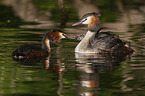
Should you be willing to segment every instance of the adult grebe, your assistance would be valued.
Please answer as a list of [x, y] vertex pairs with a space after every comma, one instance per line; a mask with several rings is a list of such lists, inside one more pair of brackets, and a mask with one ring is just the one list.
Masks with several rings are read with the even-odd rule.
[[15, 50], [12, 54], [13, 59], [28, 59], [37, 58], [46, 57], [51, 50], [50, 47], [50, 42], [55, 42], [61, 39], [66, 37], [66, 34], [59, 30], [51, 30], [51, 31], [46, 33], [42, 40], [42, 48], [34, 45], [22, 45]]
[[134, 51], [130, 48], [126, 47], [124, 42], [121, 40], [120, 40], [118, 36], [112, 33], [108, 32], [101, 32], [100, 25], [99, 16], [102, 16], [98, 13], [92, 12], [94, 13], [88, 13], [84, 15], [80, 21], [81, 22], [78, 22], [72, 25], [73, 26], [75, 26], [81, 24], [88, 24], [88, 30], [85, 36], [77, 46], [75, 49], [75, 52], [82, 53], [107, 53], [105, 52], [110, 53], [108, 52], [113, 53], [118, 53], [116, 54], [121, 53], [128, 54]]

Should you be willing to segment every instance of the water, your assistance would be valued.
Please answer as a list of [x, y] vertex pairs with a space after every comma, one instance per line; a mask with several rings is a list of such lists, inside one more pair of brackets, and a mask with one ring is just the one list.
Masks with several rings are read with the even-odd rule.
[[[145, 55], [145, 40], [144, 42], [145, 37], [144, 18], [142, 14], [138, 15], [138, 11], [134, 9], [126, 10], [125, 9], [126, 13], [117, 12], [112, 8], [116, 15], [106, 14], [112, 11], [110, 9], [102, 8], [102, 18], [101, 16], [102, 27], [108, 27], [104, 30], [110, 30], [114, 32], [119, 35], [121, 39], [127, 41], [131, 42], [131, 46], [134, 50], [134, 53], [128, 57], [120, 58], [109, 56], [86, 54], [85, 55], [81, 54], [74, 53], [74, 49], [79, 42], [78, 40], [63, 39], [55, 44], [51, 44], [52, 53], [44, 60], [38, 61], [34, 59], [33, 61], [29, 62], [24, 62], [16, 61], [12, 59], [11, 54], [18, 46], [25, 44], [33, 44], [41, 46], [41, 40], [43, 35], [49, 30], [58, 28], [59, 24], [58, 23], [59, 19], [55, 21], [42, 21], [47, 18], [45, 18], [40, 22], [43, 24], [27, 23], [21, 22], [21, 24], [17, 23], [21, 28], [12, 28], [10, 23], [10, 28], [4, 27], [0, 28], [0, 76], [0, 95], [3, 96], [145, 96], [145, 84], [144, 86], [145, 79], [145, 59], [144, 61]], [[84, 34], [86, 31], [86, 26], [82, 26], [72, 27], [70, 26], [78, 19], [71, 19], [64, 30], [67, 34], [76, 36], [79, 34]], [[70, 12], [74, 13], [72, 17], [76, 16], [75, 10]], [[138, 21], [132, 17], [138, 17]], [[130, 18], [128, 21], [128, 15]], [[24, 17], [21, 18], [25, 19]]]

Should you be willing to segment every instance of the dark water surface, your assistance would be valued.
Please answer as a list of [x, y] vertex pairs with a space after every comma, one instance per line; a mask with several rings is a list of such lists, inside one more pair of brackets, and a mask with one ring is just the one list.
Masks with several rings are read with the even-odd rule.
[[[145, 96], [145, 26], [145, 15], [139, 14], [137, 9], [124, 10], [126, 11], [126, 13], [122, 12], [119, 13], [117, 9], [109, 9], [102, 8], [102, 18], [101, 16], [102, 27], [106, 27], [105, 31], [106, 30], [110, 30], [114, 32], [119, 35], [121, 39], [127, 41], [131, 42], [131, 46], [135, 52], [128, 57], [120, 58], [110, 56], [87, 54], [78, 54], [74, 52], [75, 47], [80, 42], [77, 40], [63, 39], [55, 44], [51, 44], [51, 54], [44, 60], [34, 60], [30, 62], [24, 62], [16, 61], [11, 58], [11, 53], [19, 46], [25, 44], [33, 44], [41, 46], [41, 40], [43, 35], [49, 30], [58, 28], [58, 22], [54, 21], [46, 21], [42, 23], [34, 25], [29, 25], [32, 23], [28, 23], [21, 25], [20, 23], [19, 28], [10, 28], [4, 27], [0, 28], [0, 90], [0, 96]], [[86, 26], [71, 27], [71, 24], [78, 20], [74, 18], [74, 22], [72, 18], [67, 24], [66, 28], [63, 30], [68, 34], [76, 36], [79, 34], [84, 34], [86, 31]], [[114, 14], [112, 13], [108, 15], [105, 14], [110, 12], [113, 10]], [[71, 15], [76, 17], [76, 13], [74, 12], [75, 15]], [[44, 6], [45, 9], [45, 3]], [[138, 20], [135, 19], [138, 18]]]

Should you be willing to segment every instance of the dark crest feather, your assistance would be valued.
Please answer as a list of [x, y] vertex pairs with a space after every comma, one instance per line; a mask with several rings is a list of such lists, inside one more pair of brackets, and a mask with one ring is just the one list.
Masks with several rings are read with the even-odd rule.
[[88, 13], [83, 16], [81, 20], [89, 16], [94, 15], [99, 17], [100, 16], [102, 15], [100, 13], [92, 12], [93, 13]]

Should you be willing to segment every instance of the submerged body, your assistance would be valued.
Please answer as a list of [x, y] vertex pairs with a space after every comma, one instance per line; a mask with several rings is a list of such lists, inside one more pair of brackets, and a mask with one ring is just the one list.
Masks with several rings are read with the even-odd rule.
[[37, 58], [41, 58], [45, 57], [49, 54], [51, 50], [50, 47], [50, 42], [55, 42], [63, 38], [65, 38], [66, 34], [62, 33], [62, 31], [58, 30], [51, 30], [51, 31], [46, 33], [42, 40], [42, 48], [38, 46], [34, 45], [22, 45], [15, 50], [12, 54], [12, 58], [15, 59], [28, 59]]
[[89, 13], [85, 15], [84, 15], [81, 20], [81, 21], [74, 24], [72, 25], [74, 26], [80, 24], [88, 24], [88, 30], [85, 36], [76, 47], [75, 50], [75, 52], [80, 53], [110, 53], [121, 54], [121, 53], [125, 54], [125, 55], [130, 53], [134, 51], [132, 49], [125, 46], [125, 42], [124, 42], [119, 38], [120, 37], [110, 32], [101, 32], [100, 25], [99, 17], [97, 17], [101, 15], [100, 14], [94, 13]]

